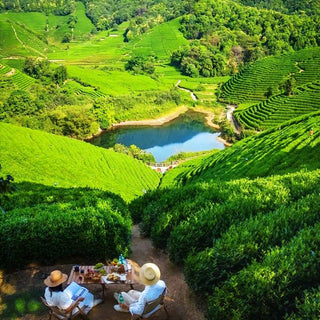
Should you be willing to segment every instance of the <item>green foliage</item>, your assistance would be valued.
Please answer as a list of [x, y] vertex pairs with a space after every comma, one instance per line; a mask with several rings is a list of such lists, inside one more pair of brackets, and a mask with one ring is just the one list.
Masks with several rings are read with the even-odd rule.
[[320, 261], [320, 257], [318, 253], [318, 248], [320, 244], [320, 226], [318, 222], [313, 226], [304, 228], [287, 244], [280, 247], [276, 247], [268, 252], [262, 262], [254, 262], [224, 283], [220, 288], [216, 287], [213, 295], [208, 298], [208, 311], [206, 315], [206, 319], [246, 319], [251, 318], [268, 319], [272, 318], [279, 319], [283, 318], [286, 314], [295, 310], [295, 297], [299, 298], [304, 290], [319, 286], [320, 282], [318, 277]]
[[[229, 180], [246, 177], [250, 178], [295, 172], [302, 169], [310, 170], [319, 169], [319, 163], [318, 158], [320, 137], [318, 127], [320, 111], [296, 118], [288, 122], [282, 123], [280, 128], [273, 128], [254, 136], [249, 137], [234, 144], [231, 148], [227, 148], [215, 154], [197, 158], [183, 163], [166, 173], [162, 179], [161, 184], [162, 187], [190, 184], [200, 181], [221, 180]], [[310, 128], [314, 129], [313, 135], [310, 135]]]
[[74, 10], [74, 0], [52, 0], [40, 1], [18, 0], [3, 0], [2, 8], [6, 10], [29, 11], [44, 11], [46, 12], [51, 11], [58, 15], [66, 15]]
[[94, 100], [93, 107], [91, 111], [99, 123], [102, 129], [106, 129], [110, 127], [115, 121], [114, 117], [115, 115], [114, 108], [112, 104], [108, 103], [107, 99], [103, 98], [99, 98]]
[[28, 93], [24, 91], [18, 90], [17, 91], [13, 91], [10, 96], [0, 109], [1, 114], [0, 117], [1, 118], [11, 117], [17, 115], [31, 115], [37, 112], [37, 106]]
[[291, 175], [257, 179], [252, 181], [245, 179], [227, 182], [214, 183], [214, 182], [190, 185], [185, 187], [168, 189], [161, 189], [145, 194], [142, 198], [138, 198], [131, 202], [130, 209], [134, 222], [140, 222], [141, 233], [150, 237], [155, 245], [164, 248], [168, 245], [169, 256], [172, 261], [181, 263], [192, 249], [199, 250], [211, 245], [214, 239], [222, 234], [233, 224], [262, 212], [267, 212], [275, 209], [282, 204], [298, 199], [313, 191], [319, 183], [319, 171], [310, 173], [302, 172]]
[[[181, 152], [177, 154], [170, 156], [166, 161], [166, 162], [170, 162], [180, 160], [184, 160], [190, 158], [196, 157], [202, 155], [209, 154], [207, 153], [212, 153], [211, 149], [210, 151], [206, 151], [192, 152]], [[218, 152], [218, 150], [215, 151]]]
[[116, 26], [132, 18], [130, 25], [125, 35], [127, 41], [131, 39], [129, 34], [131, 33], [133, 36], [141, 34], [145, 32], [158, 23], [180, 16], [184, 11], [183, 4], [179, 1], [165, 0], [160, 2], [152, 0], [147, 0], [143, 2], [136, 0], [84, 0], [86, 7], [86, 13], [98, 30], [108, 29]]
[[1, 219], [0, 236], [0, 244], [8, 249], [1, 252], [1, 267], [8, 269], [25, 267], [30, 263], [53, 264], [64, 259], [71, 260], [80, 258], [84, 261], [103, 260], [117, 255], [122, 252], [128, 253], [130, 249], [131, 219], [125, 204], [118, 196], [106, 192], [88, 189], [64, 189], [37, 185], [34, 190], [32, 185], [23, 184], [20, 191], [8, 200], [8, 207], [6, 213]]
[[3, 167], [3, 175], [12, 174], [17, 182], [26, 181], [41, 183], [51, 186], [56, 185], [59, 187], [75, 187], [73, 186], [99, 188], [103, 190], [107, 190], [120, 195], [127, 201], [132, 199], [143, 193], [143, 190], [147, 190], [156, 188], [159, 182], [159, 177], [157, 173], [143, 164], [142, 162], [112, 151], [96, 147], [87, 143], [64, 137], [57, 136], [39, 131], [19, 127], [7, 124], [0, 123], [0, 128], [1, 136], [0, 145], [1, 163]]
[[291, 95], [283, 94], [276, 95], [267, 100], [244, 109], [234, 111], [235, 118], [244, 128], [248, 128], [251, 130], [263, 130], [274, 127], [281, 128], [281, 124], [285, 121], [310, 113], [314, 112], [320, 109], [319, 99], [320, 97], [320, 82], [316, 81], [294, 89], [294, 92], [289, 86], [288, 91], [293, 92]]
[[247, 66], [223, 85], [221, 91], [220, 100], [230, 103], [253, 102], [262, 101], [266, 100], [266, 96], [268, 92], [272, 91], [274, 95], [280, 93], [278, 89], [280, 84], [284, 83], [287, 78], [296, 79], [295, 87], [297, 87], [319, 80], [320, 68], [319, 60], [320, 48], [311, 48], [273, 57], [267, 57]]
[[286, 320], [293, 320], [312, 319], [316, 319], [320, 317], [320, 311], [319, 313], [320, 307], [320, 287], [316, 287], [318, 288], [312, 288], [309, 290], [305, 290], [302, 298], [298, 299], [296, 299], [296, 309], [297, 309], [296, 313], [293, 313], [288, 316], [285, 317]]
[[204, 295], [212, 294], [215, 287], [232, 276], [245, 267], [254, 260], [261, 261], [267, 251], [273, 247], [283, 245], [293, 238], [298, 231], [319, 221], [319, 207], [320, 203], [319, 188], [315, 183], [311, 183], [314, 187], [314, 193], [305, 197], [298, 201], [294, 202], [289, 207], [280, 206], [275, 211], [265, 214], [260, 213], [256, 216], [250, 218], [239, 224], [234, 224], [224, 233], [218, 241], [214, 241], [213, 247], [208, 246], [207, 249], [196, 254], [190, 254], [185, 263], [184, 273], [187, 283], [197, 294]]
[[[290, 16], [269, 10], [261, 10], [240, 5], [233, 1], [203, 0], [196, 3], [193, 7], [192, 13], [183, 17], [181, 21], [181, 30], [187, 39], [204, 39], [209, 47], [217, 53], [222, 52], [232, 58], [232, 63], [241, 64], [242, 61], [253, 61], [265, 54], [277, 54], [295, 49], [300, 49], [319, 45], [320, 40], [318, 36], [319, 26], [319, 18], [315, 16], [298, 15]], [[230, 48], [235, 48], [240, 45], [241, 50], [236, 54]]]
[[192, 77], [197, 77], [200, 75], [204, 77], [210, 77], [218, 75], [223, 75], [227, 74], [225, 58], [221, 55], [217, 54], [217, 56], [206, 47], [195, 42], [189, 47], [184, 47], [179, 49], [175, 51], [171, 54], [171, 64], [177, 67], [181, 70], [182, 74]]
[[240, 0], [236, 2], [238, 2], [250, 6], [254, 6], [260, 8], [273, 9], [271, 10], [279, 11], [285, 13], [296, 13], [301, 12], [306, 13], [309, 15], [315, 15], [319, 14], [319, 7], [316, 1], [309, 1], [303, 0], [298, 2], [289, 0], [280, 0], [269, 2], [271, 1], [259, 0]]
[[133, 71], [135, 74], [144, 73], [148, 74], [150, 75], [154, 73], [155, 69], [154, 62], [154, 58], [152, 57], [147, 58], [140, 56], [135, 56], [128, 60], [128, 61], [125, 65], [125, 69], [129, 71]]
[[139, 148], [135, 145], [131, 145], [128, 147], [124, 146], [126, 145], [119, 144], [115, 144], [112, 148], [115, 152], [122, 153], [142, 161], [146, 163], [147, 162], [156, 162], [154, 156], [150, 153], [148, 153], [143, 150]]

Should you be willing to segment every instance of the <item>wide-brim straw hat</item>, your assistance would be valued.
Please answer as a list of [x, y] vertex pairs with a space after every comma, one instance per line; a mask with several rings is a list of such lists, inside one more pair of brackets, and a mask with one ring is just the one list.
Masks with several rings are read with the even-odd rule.
[[142, 284], [147, 285], [152, 285], [159, 281], [160, 279], [160, 274], [161, 276], [160, 270], [158, 266], [152, 263], [145, 263], [141, 268], [139, 273], [140, 281]]
[[59, 270], [55, 270], [51, 272], [50, 276], [47, 277], [44, 281], [45, 284], [49, 287], [55, 287], [66, 281], [68, 277], [67, 275], [63, 273]]

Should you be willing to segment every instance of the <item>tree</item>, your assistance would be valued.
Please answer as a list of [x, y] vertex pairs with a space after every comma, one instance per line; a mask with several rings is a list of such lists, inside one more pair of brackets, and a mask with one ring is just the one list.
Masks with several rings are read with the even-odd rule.
[[105, 98], [99, 98], [94, 100], [93, 106], [91, 110], [92, 113], [102, 129], [106, 129], [110, 127], [115, 121], [115, 113], [113, 105], [109, 103], [108, 102]]
[[52, 77], [53, 81], [57, 84], [62, 85], [67, 78], [67, 70], [65, 66], [61, 65], [62, 66], [57, 67], [54, 72]]
[[279, 89], [283, 91], [285, 95], [290, 96], [288, 95], [293, 95], [293, 91], [296, 83], [296, 81], [294, 77], [289, 77], [289, 78], [285, 80], [285, 82], [279, 85]]

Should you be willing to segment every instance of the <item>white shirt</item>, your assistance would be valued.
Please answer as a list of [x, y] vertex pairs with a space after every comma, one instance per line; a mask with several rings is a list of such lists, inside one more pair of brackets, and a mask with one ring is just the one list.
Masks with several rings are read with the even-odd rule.
[[131, 304], [130, 303], [129, 310], [132, 315], [133, 314], [141, 315], [143, 312], [145, 305], [146, 302], [149, 302], [158, 298], [166, 287], [164, 281], [160, 280], [158, 282], [154, 284], [149, 286], [149, 285], [145, 286], [145, 288], [142, 292], [140, 296], [138, 301]]
[[48, 304], [52, 306], [56, 306], [64, 310], [68, 308], [73, 302], [73, 301], [69, 295], [65, 292], [64, 291], [54, 292], [55, 291], [51, 292], [50, 291], [48, 287], [46, 287], [44, 296]]

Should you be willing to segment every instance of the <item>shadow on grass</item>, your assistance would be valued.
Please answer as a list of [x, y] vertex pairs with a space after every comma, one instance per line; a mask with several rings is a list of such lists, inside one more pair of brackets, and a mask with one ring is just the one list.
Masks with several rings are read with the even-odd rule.
[[15, 319], [19, 319], [27, 314], [31, 314], [36, 315], [44, 314], [47, 309], [41, 302], [40, 298], [44, 293], [42, 288], [30, 288], [22, 292], [11, 294], [13, 295], [8, 295], [1, 293], [0, 302], [0, 318], [4, 320], [9, 319], [13, 320]]

